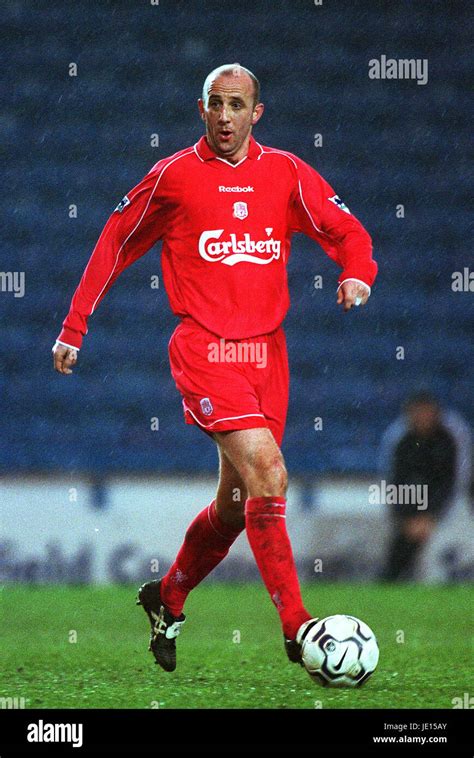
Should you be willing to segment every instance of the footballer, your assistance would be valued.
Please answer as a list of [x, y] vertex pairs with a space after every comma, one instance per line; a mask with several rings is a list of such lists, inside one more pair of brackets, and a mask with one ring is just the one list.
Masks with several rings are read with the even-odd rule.
[[[172, 566], [163, 578], [142, 584], [137, 597], [151, 623], [150, 649], [159, 665], [168, 672], [176, 668], [176, 639], [185, 620], [183, 610], [188, 594], [224, 559], [235, 540], [244, 529], [263, 581], [280, 618], [286, 651], [291, 662], [301, 662], [300, 629], [312, 616], [304, 606], [285, 520], [287, 473], [281, 447], [287, 414], [289, 373], [283, 321], [289, 306], [287, 270], [292, 234], [303, 233], [314, 239], [340, 268], [336, 301], [345, 311], [367, 302], [377, 272], [370, 236], [329, 185], [313, 168], [291, 153], [259, 144], [251, 133], [263, 114], [259, 82], [252, 72], [236, 63], [218, 67], [206, 77], [198, 107], [206, 132], [195, 144], [159, 161], [120, 202], [105, 225], [72, 300], [70, 309], [53, 349], [54, 368], [64, 376], [72, 373], [90, 317], [121, 272], [161, 240], [163, 279], [170, 305], [179, 322], [169, 342], [170, 370], [182, 398], [185, 423], [197, 425], [216, 442], [219, 458], [219, 479], [215, 497], [192, 521]], [[225, 343], [225, 360], [210, 359], [210, 349]]]

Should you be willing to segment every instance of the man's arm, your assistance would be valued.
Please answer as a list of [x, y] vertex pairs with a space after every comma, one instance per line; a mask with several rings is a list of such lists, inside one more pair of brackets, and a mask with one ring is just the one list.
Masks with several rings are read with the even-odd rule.
[[343, 304], [346, 311], [356, 305], [362, 305], [366, 303], [371, 292], [371, 288], [377, 273], [377, 264], [372, 257], [372, 239], [359, 221], [352, 215], [347, 207], [327, 182], [309, 165], [295, 157], [297, 172], [297, 185], [293, 200], [293, 230], [303, 232], [319, 243], [326, 253], [330, 257], [343, 269], [338, 280], [337, 304]]
[[69, 311], [63, 323], [63, 327], [53, 348], [54, 366], [59, 373], [71, 374], [71, 367], [77, 362], [77, 351], [81, 348], [83, 336], [87, 333], [87, 318], [95, 311], [99, 303], [123, 270], [148, 251], [153, 244], [163, 235], [165, 224], [165, 204], [162, 189], [159, 185], [166, 164], [164, 161], [159, 163], [146, 175], [142, 181], [123, 198], [108, 220], [100, 236], [73, 297]]

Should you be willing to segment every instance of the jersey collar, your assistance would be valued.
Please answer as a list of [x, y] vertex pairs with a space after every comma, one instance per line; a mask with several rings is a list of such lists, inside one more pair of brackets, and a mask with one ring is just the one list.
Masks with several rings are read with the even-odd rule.
[[[201, 160], [207, 161], [219, 158], [214, 151], [210, 147], [204, 134], [194, 146], [196, 152]], [[246, 157], [250, 159], [257, 159], [262, 152], [262, 149], [251, 135], [249, 145], [249, 149]], [[231, 164], [224, 159], [220, 159]], [[234, 165], [239, 165], [242, 161], [238, 162], [240, 163]]]

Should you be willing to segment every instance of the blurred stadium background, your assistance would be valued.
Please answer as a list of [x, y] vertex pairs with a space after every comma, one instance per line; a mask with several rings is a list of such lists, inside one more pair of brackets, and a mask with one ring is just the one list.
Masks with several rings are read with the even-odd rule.
[[[3, 114], [5, 224], [1, 270], [25, 273], [25, 297], [1, 291], [1, 471], [2, 531], [0, 573], [4, 581], [121, 582], [145, 580], [156, 558], [161, 572], [172, 559], [192, 515], [212, 497], [218, 463], [213, 443], [196, 429], [184, 426], [180, 400], [168, 369], [167, 344], [175, 324], [162, 287], [151, 288], [151, 276], [161, 276], [159, 251], [156, 247], [121, 277], [95, 314], [74, 375], [66, 379], [52, 372], [50, 351], [75, 288], [102, 227], [115, 205], [158, 159], [196, 141], [203, 130], [195, 107], [205, 75], [216, 65], [237, 60], [260, 77], [266, 112], [254, 135], [258, 141], [295, 152], [318, 169], [372, 233], [380, 274], [368, 308], [345, 316], [335, 308], [336, 267], [314, 243], [303, 237], [295, 237], [289, 272], [292, 307], [286, 321], [291, 367], [291, 398], [284, 452], [291, 479], [289, 528], [304, 579], [371, 579], [380, 569], [389, 532], [386, 508], [367, 504], [368, 485], [376, 480], [378, 451], [383, 432], [410, 392], [424, 385], [472, 425], [472, 293], [452, 291], [452, 272], [463, 272], [473, 256], [467, 242], [469, 208], [469, 109], [465, 81], [468, 71], [468, 5], [410, 0], [382, 5], [378, 2], [242, 1], [234, 3], [184, 1], [74, 3], [8, 0], [3, 4], [2, 67], [6, 84]], [[466, 496], [453, 507], [424, 554], [418, 577], [427, 581], [463, 580], [473, 572], [468, 542], [469, 506]], [[369, 80], [368, 60], [381, 57], [429, 59], [429, 82]], [[221, 579], [256, 576], [244, 536], [215, 575]], [[322, 276], [323, 288], [314, 288], [314, 277]], [[322, 418], [323, 430], [315, 431], [315, 418]], [[152, 418], [159, 419], [159, 430], [151, 431]], [[77, 64], [77, 76], [70, 76], [70, 64]]]

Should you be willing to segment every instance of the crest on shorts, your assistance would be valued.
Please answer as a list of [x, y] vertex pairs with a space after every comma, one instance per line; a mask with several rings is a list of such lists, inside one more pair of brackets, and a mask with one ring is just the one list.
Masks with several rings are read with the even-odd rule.
[[208, 416], [212, 414], [213, 410], [213, 407], [211, 402], [209, 398], [208, 397], [200, 399], [200, 403], [201, 409], [204, 415]]
[[248, 216], [248, 207], [246, 202], [242, 201], [238, 201], [233, 204], [233, 216], [238, 219], [243, 220]]

